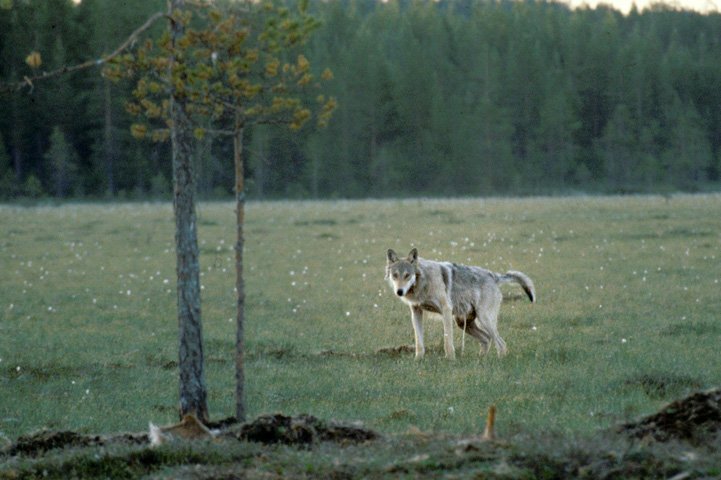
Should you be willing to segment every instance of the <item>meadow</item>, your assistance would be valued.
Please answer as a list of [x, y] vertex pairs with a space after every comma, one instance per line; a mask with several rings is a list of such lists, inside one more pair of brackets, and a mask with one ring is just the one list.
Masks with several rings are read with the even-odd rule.
[[[481, 432], [486, 409], [493, 403], [498, 407], [498, 435], [506, 438], [535, 431], [575, 434], [603, 429], [657, 410], [660, 406], [687, 393], [721, 384], [721, 294], [721, 195], [678, 195], [670, 196], [291, 202], [256, 202], [248, 204], [246, 230], [246, 370], [249, 417], [274, 411], [361, 422], [366, 426], [390, 434], [414, 431], [468, 434]], [[43, 428], [93, 432], [143, 431], [149, 422], [170, 423], [177, 419], [177, 330], [172, 206], [164, 203], [108, 205], [0, 206], [0, 436], [9, 439]], [[392, 349], [414, 343], [408, 309], [394, 297], [383, 278], [388, 247], [404, 254], [416, 246], [422, 257], [484, 266], [496, 271], [521, 270], [535, 280], [539, 303], [531, 304], [518, 288], [506, 285], [498, 329], [510, 348], [507, 357], [478, 356], [478, 343], [467, 337], [462, 356], [460, 329], [455, 338], [458, 357], [454, 362], [443, 359], [440, 321], [426, 320], [427, 358], [415, 363], [413, 354]], [[234, 204], [200, 203], [198, 211], [204, 339], [210, 415], [218, 420], [234, 414]]]

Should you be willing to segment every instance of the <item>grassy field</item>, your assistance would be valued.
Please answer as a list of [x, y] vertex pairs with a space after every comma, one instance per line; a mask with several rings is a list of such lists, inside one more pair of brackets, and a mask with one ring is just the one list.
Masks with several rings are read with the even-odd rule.
[[[721, 384], [721, 302], [721, 195], [659, 197], [561, 198], [250, 203], [248, 207], [246, 254], [247, 310], [247, 393], [250, 418], [265, 412], [308, 413], [324, 418], [361, 421], [367, 426], [388, 433], [414, 430], [464, 434], [480, 432], [487, 406], [498, 405], [498, 432], [503, 438], [534, 431], [577, 434], [602, 429], [656, 410], [666, 402], [692, 391]], [[10, 439], [41, 428], [70, 429], [80, 432], [141, 431], [149, 420], [162, 424], [177, 419], [177, 322], [175, 313], [173, 220], [170, 204], [81, 205], [34, 207], [0, 206], [0, 437]], [[387, 247], [405, 253], [414, 245], [423, 257], [485, 266], [496, 271], [522, 270], [535, 280], [539, 301], [534, 306], [512, 286], [507, 287], [498, 327], [510, 350], [507, 358], [479, 357], [477, 344], [466, 338], [465, 353], [452, 363], [442, 358], [440, 322], [426, 321], [429, 349], [423, 362], [413, 362], [413, 354], [378, 353], [379, 348], [413, 344], [408, 308], [394, 298], [383, 278]], [[234, 214], [231, 203], [206, 203], [199, 206], [204, 335], [211, 417], [218, 419], [233, 415], [234, 272], [233, 268]], [[455, 341], [460, 355], [461, 335]]]

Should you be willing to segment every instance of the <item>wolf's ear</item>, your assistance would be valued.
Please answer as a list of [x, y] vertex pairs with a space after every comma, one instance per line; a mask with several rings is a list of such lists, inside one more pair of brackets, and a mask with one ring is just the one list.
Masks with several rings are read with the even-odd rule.
[[393, 249], [388, 249], [387, 254], [387, 259], [389, 264], [391, 263], [395, 263], [399, 261], [399, 259], [396, 253]]
[[413, 264], [414, 263], [417, 261], [418, 256], [418, 252], [416, 248], [413, 248], [409, 253], [408, 258], [407, 258], [409, 262]]

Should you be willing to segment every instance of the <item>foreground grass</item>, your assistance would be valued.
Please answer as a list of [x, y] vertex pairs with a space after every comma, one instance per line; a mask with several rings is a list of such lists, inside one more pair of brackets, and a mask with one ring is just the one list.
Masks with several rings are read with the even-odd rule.
[[607, 435], [590, 438], [561, 438], [545, 434], [516, 439], [512, 442], [482, 442], [477, 439], [442, 435], [392, 435], [360, 445], [320, 443], [305, 446], [267, 445], [225, 439], [213, 442], [177, 443], [156, 448], [122, 445], [55, 450], [40, 456], [0, 457], [0, 478], [170, 478], [215, 479], [246, 478], [250, 479], [299, 478], [347, 479], [388, 478], [477, 478], [510, 479], [553, 478], [717, 478], [721, 473], [721, 446], [717, 441], [703, 447], [675, 444], [642, 445]]
[[[721, 195], [700, 196], [494, 200], [422, 200], [346, 202], [280, 202], [250, 204], [247, 219], [247, 386], [250, 417], [266, 412], [310, 413], [319, 417], [359, 421], [384, 432], [427, 431], [472, 434], [483, 428], [481, 415], [491, 403], [499, 406], [498, 433], [505, 438], [529, 431], [590, 432], [651, 411], [689, 391], [721, 384], [721, 363], [717, 361], [721, 335], [719, 283], [721, 276]], [[141, 431], [150, 419], [161, 424], [177, 418], [177, 321], [175, 315], [173, 225], [170, 205], [116, 205], [85, 205], [27, 208], [0, 206], [0, 269], [0, 433], [10, 439], [42, 427], [86, 432]], [[379, 348], [413, 343], [408, 310], [392, 296], [383, 279], [386, 248], [408, 251], [413, 245], [424, 257], [481, 265], [499, 271], [518, 268], [533, 277], [540, 301], [532, 306], [514, 288], [508, 288], [498, 327], [510, 350], [508, 357], [478, 356], [476, 344], [466, 338], [465, 355], [447, 363], [438, 348], [419, 364], [410, 355], [377, 354]], [[219, 419], [233, 414], [234, 273], [233, 268], [234, 217], [232, 204], [214, 203], [199, 205], [205, 347], [211, 416]], [[427, 343], [440, 344], [441, 324], [427, 321]]]

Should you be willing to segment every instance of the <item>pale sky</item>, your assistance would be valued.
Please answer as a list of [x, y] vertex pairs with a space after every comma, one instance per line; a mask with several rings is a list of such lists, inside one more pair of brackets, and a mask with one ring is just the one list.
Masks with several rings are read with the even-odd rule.
[[[628, 13], [634, 3], [640, 11], [652, 4], [656, 4], [661, 3], [688, 10], [692, 10], [703, 13], [714, 12], [719, 12], [721, 9], [721, 0], [665, 0], [661, 1], [657, 0], [559, 0], [566, 3], [573, 7], [584, 6], [589, 6], [593, 8], [600, 4], [604, 4], [613, 6], [624, 13]], [[83, 0], [72, 0], [76, 3], [80, 3]]]
[[714, 0], [666, 0], [662, 1], [654, 0], [562, 0], [574, 7], [587, 5], [593, 8], [599, 4], [603, 4], [610, 5], [623, 12], [628, 13], [634, 3], [639, 11], [643, 10], [650, 5], [660, 3], [687, 10], [692, 10], [703, 13], [714, 12], [719, 12], [719, 3]]

